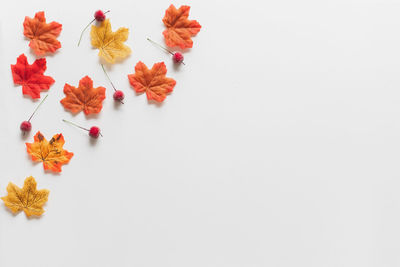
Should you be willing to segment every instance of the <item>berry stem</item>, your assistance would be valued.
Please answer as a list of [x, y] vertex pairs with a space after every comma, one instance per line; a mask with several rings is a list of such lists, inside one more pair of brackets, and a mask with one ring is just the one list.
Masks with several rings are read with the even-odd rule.
[[94, 18], [83, 30], [81, 33], [80, 38], [78, 44], [78, 48], [79, 46], [84, 33], [89, 26], [96, 20]]
[[[92, 19], [94, 20], [90, 21], [90, 23], [85, 27], [81, 33], [80, 38], [78, 44], [78, 48], [81, 42], [81, 38], [82, 40], [83, 35], [86, 30], [96, 19]], [[111, 11], [109, 10], [105, 12], [103, 13], [105, 14], [109, 12]]]
[[153, 44], [157, 46], [166, 52], [172, 54], [170, 55], [174, 55], [174, 53], [165, 47], [155, 42], [149, 38], [147, 36], [147, 40]]
[[[89, 132], [90, 130], [74, 123], [70, 121], [63, 119], [62, 120], [62, 121], [72, 125], [79, 128]], [[104, 137], [103, 136], [101, 132], [100, 133], [99, 131], [100, 136]]]
[[42, 104], [46, 99], [48, 96], [47, 94], [35, 109], [33, 113], [31, 115], [28, 120], [29, 123], [30, 121], [36, 112]]
[[[174, 53], [170, 50], [163, 46], [155, 42], [149, 38], [147, 36], [147, 40], [150, 42], [154, 45], [155, 45], [163, 50], [168, 53], [172, 55], [173, 57], [174, 55]], [[184, 65], [186, 65], [183, 61], [179, 62], [182, 63]]]
[[[107, 69], [105, 69], [103, 64], [101, 64], [101, 66], [103, 70], [103, 71], [105, 74], [108, 80], [112, 86], [115, 92], [117, 91], [117, 90], [114, 85], [109, 76], [106, 70]], [[123, 104], [125, 103], [121, 100], [119, 101]]]
[[116, 91], [117, 91], [115, 87], [108, 74], [106, 70], [105, 69], [103, 64], [101, 64], [101, 66], [103, 70], [103, 71], [105, 74], [107, 78], [111, 84], [115, 92]]
[[89, 131], [89, 129], [82, 127], [72, 122], [68, 121], [64, 119], [62, 121], [70, 124], [74, 126], [84, 130]]

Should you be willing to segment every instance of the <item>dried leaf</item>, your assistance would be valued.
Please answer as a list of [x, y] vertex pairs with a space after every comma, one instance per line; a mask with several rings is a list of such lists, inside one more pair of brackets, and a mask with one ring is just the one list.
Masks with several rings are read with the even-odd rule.
[[86, 76], [80, 80], [78, 88], [72, 86], [68, 84], [65, 84], [64, 89], [64, 94], [67, 96], [60, 101], [63, 106], [67, 109], [73, 113], [77, 113], [83, 110], [86, 115], [93, 113], [99, 113], [102, 108], [102, 103], [105, 98], [105, 88], [101, 86], [93, 89], [93, 82], [90, 77]]
[[62, 25], [56, 22], [46, 23], [45, 15], [43, 11], [36, 13], [33, 19], [26, 16], [23, 24], [24, 28], [24, 35], [31, 40], [29, 46], [32, 48], [36, 55], [41, 56], [48, 52], [54, 53], [58, 49], [61, 47], [61, 43], [57, 39], [62, 29]]
[[116, 32], [112, 32], [111, 25], [109, 19], [104, 20], [100, 26], [92, 25], [91, 32], [91, 42], [93, 46], [99, 49], [99, 56], [103, 58], [109, 63], [114, 63], [118, 59], [123, 59], [127, 57], [131, 52], [130, 48], [123, 43], [128, 39], [129, 29], [123, 27], [119, 28]]
[[129, 74], [128, 77], [130, 83], [134, 89], [137, 93], [141, 93], [146, 92], [147, 98], [149, 100], [154, 100], [159, 102], [163, 102], [166, 97], [166, 94], [172, 92], [176, 82], [174, 79], [165, 77], [167, 70], [164, 62], [154, 64], [150, 71], [143, 62], [139, 61], [135, 67], [135, 74]]
[[33, 161], [39, 162], [43, 162], [44, 170], [50, 170], [56, 172], [61, 172], [61, 167], [69, 162], [73, 155], [73, 153], [63, 149], [63, 146], [65, 142], [62, 134], [58, 134], [54, 135], [50, 141], [47, 141], [43, 135], [38, 131], [34, 137], [34, 143], [26, 143], [27, 151], [31, 157]]
[[16, 213], [23, 210], [28, 217], [33, 215], [38, 216], [44, 213], [43, 205], [48, 201], [49, 190], [45, 189], [37, 190], [36, 188], [37, 184], [34, 178], [31, 176], [25, 179], [23, 188], [22, 189], [10, 182], [7, 187], [8, 195], [1, 198], [4, 202], [7, 207], [14, 213]]
[[32, 65], [29, 64], [25, 55], [21, 54], [17, 59], [17, 63], [15, 65], [11, 65], [11, 69], [14, 83], [22, 85], [22, 90], [23, 94], [28, 95], [35, 99], [40, 98], [40, 94], [41, 90], [48, 90], [55, 81], [52, 77], [43, 75], [46, 69], [46, 58], [37, 59]]
[[182, 6], [177, 10], [174, 5], [170, 5], [170, 7], [166, 10], [163, 22], [167, 29], [163, 33], [165, 39], [166, 45], [170, 47], [174, 47], [179, 46], [181, 49], [190, 48], [194, 45], [191, 37], [196, 35], [201, 29], [201, 25], [195, 20], [188, 20], [190, 6]]

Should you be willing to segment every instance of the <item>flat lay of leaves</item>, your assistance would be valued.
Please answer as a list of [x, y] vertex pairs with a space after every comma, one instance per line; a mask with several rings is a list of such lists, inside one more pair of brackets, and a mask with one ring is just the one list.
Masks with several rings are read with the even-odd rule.
[[137, 93], [141, 93], [145, 92], [148, 100], [154, 100], [158, 102], [163, 102], [166, 97], [168, 93], [172, 92], [176, 82], [174, 79], [166, 77], [167, 70], [164, 62], [154, 64], [150, 71], [143, 62], [139, 61], [135, 67], [135, 73], [128, 75], [129, 82]]
[[46, 70], [46, 58], [37, 59], [34, 63], [30, 65], [27, 60], [27, 58], [23, 53], [17, 58], [17, 62], [15, 65], [11, 65], [12, 75], [14, 83], [17, 84], [22, 85], [22, 90], [23, 94], [31, 96], [33, 99], [40, 98], [40, 92], [43, 90], [48, 90], [55, 81], [52, 77], [43, 75]]
[[101, 87], [93, 88], [93, 82], [91, 78], [86, 76], [79, 81], [79, 86], [75, 87], [65, 83], [64, 90], [64, 94], [67, 96], [60, 101], [64, 108], [68, 110], [73, 113], [77, 113], [83, 111], [86, 115], [99, 113], [102, 108], [102, 103], [105, 98], [105, 88], [100, 86]]
[[62, 165], [67, 164], [70, 160], [74, 154], [63, 149], [64, 143], [65, 143], [64, 138], [62, 134], [57, 134], [52, 137], [50, 141], [47, 141], [45, 137], [38, 131], [34, 137], [34, 143], [26, 143], [26, 148], [28, 153], [33, 161], [38, 162], [43, 162], [43, 166], [45, 170], [50, 170], [54, 172], [61, 172]]
[[[16, 64], [11, 64], [11, 72], [14, 84], [22, 86], [22, 93], [34, 99], [41, 98], [41, 91], [48, 90], [56, 82], [52, 77], [44, 75], [47, 68], [47, 62], [45, 57], [61, 48], [61, 44], [58, 38], [62, 30], [62, 24], [54, 21], [47, 24], [44, 11], [38, 11], [33, 18], [26, 16], [23, 23], [23, 34], [29, 41], [29, 47], [37, 58], [32, 64], [28, 63], [27, 57], [23, 52], [17, 59]], [[130, 47], [126, 44], [129, 34], [129, 28], [122, 27], [113, 32], [110, 21], [106, 16], [112, 14], [111, 10], [106, 11], [98, 10], [94, 13], [94, 17], [81, 33], [78, 43], [78, 48], [83, 38], [85, 30], [91, 25], [90, 42], [93, 47], [98, 49], [99, 63], [114, 92], [113, 99], [123, 104], [125, 97], [123, 91], [117, 90], [110, 78], [103, 63], [113, 64], [127, 58], [131, 53]], [[169, 93], [173, 92], [176, 82], [173, 78], [166, 77], [167, 68], [164, 62], [155, 63], [150, 70], [141, 60], [135, 65], [135, 73], [126, 75], [130, 84], [137, 94], [146, 93], [148, 101], [163, 102]], [[79, 80], [78, 87], [65, 83], [63, 90], [65, 97], [59, 101], [66, 111], [76, 114], [82, 111], [86, 115], [97, 114], [102, 110], [104, 101], [106, 97], [106, 88], [102, 86], [94, 87], [93, 81], [88, 75]], [[65, 140], [62, 134], [56, 134], [48, 141], [41, 132], [37, 131], [33, 138], [33, 143], [25, 143], [27, 152], [33, 162], [42, 162], [45, 173], [49, 171], [57, 173], [62, 172], [62, 166], [68, 163], [75, 154], [64, 149]], [[13, 213], [24, 211], [27, 216], [41, 216], [44, 212], [43, 206], [48, 201], [49, 189], [36, 190], [37, 184], [35, 179], [31, 176], [25, 179], [23, 187], [21, 188], [10, 182], [7, 187], [8, 195], [1, 198], [8, 209]], [[163, 34], [166, 45], [170, 47], [190, 48], [194, 45], [192, 38], [200, 31], [201, 27], [197, 21], [188, 19], [190, 6], [182, 6], [177, 10], [174, 5], [170, 5], [162, 20], [166, 28]], [[23, 136], [31, 134], [32, 125], [30, 121], [40, 106], [44, 103], [50, 92], [36, 106], [28, 120], [22, 122], [19, 127]], [[87, 131], [92, 140], [104, 135], [98, 126], [93, 126], [86, 128], [77, 123], [63, 119], [66, 123]], [[152, 43], [171, 55], [173, 62], [185, 65], [183, 51], [173, 51], [147, 38]], [[88, 60], [80, 58], [75, 60]]]
[[48, 201], [49, 190], [46, 189], [36, 190], [37, 184], [34, 178], [31, 176], [25, 179], [23, 188], [20, 188], [14, 184], [10, 182], [7, 187], [8, 195], [1, 198], [4, 202], [4, 203], [13, 213], [17, 213], [23, 210], [28, 217], [33, 216], [41, 216], [44, 212], [43, 205]]
[[99, 56], [109, 63], [115, 63], [117, 59], [123, 59], [127, 57], [131, 53], [131, 49], [123, 43], [128, 39], [129, 32], [128, 28], [120, 27], [116, 32], [112, 32], [110, 21], [111, 20], [107, 19], [102, 22], [100, 26], [92, 25], [91, 32], [91, 42], [92, 46], [99, 49]]
[[43, 11], [36, 13], [34, 18], [26, 17], [23, 24], [24, 30], [23, 34], [30, 39], [29, 45], [32, 49], [36, 55], [41, 56], [47, 53], [53, 53], [61, 47], [61, 43], [57, 39], [62, 29], [62, 25], [56, 22], [46, 23], [45, 15]]
[[188, 19], [190, 8], [190, 6], [182, 6], [177, 10], [174, 5], [170, 5], [170, 7], [166, 10], [164, 18], [162, 20], [167, 29], [163, 33], [165, 40], [167, 46], [172, 47], [180, 47], [181, 49], [190, 48], [194, 45], [191, 37], [196, 35], [201, 29], [201, 25], [195, 20], [190, 20]]

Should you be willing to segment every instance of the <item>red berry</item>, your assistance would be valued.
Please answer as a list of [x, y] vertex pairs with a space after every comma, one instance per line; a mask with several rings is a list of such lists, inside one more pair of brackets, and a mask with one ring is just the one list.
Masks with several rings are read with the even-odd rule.
[[183, 53], [177, 52], [176, 51], [173, 55], [173, 57], [172, 57], [174, 62], [176, 63], [180, 63], [183, 62], [184, 58], [185, 57], [181, 54]]
[[96, 21], [100, 22], [104, 21], [106, 17], [103, 11], [99, 10], [95, 12], [94, 16], [96, 20]]
[[114, 100], [118, 101], [122, 101], [124, 98], [124, 93], [122, 91], [118, 90], [114, 92], [113, 96]]
[[28, 121], [23, 121], [20, 126], [20, 129], [25, 132], [27, 132], [31, 130], [32, 126], [30, 122]]
[[98, 127], [94, 126], [92, 127], [91, 127], [89, 131], [89, 135], [93, 138], [98, 138], [100, 134], [100, 128]]

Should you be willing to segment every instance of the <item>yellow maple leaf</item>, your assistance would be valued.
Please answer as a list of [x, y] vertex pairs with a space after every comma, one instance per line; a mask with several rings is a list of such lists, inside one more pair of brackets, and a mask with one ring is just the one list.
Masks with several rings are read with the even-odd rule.
[[4, 202], [7, 207], [14, 213], [16, 213], [23, 210], [28, 217], [33, 215], [38, 216], [44, 213], [43, 205], [48, 201], [49, 190], [45, 189], [37, 190], [36, 187], [37, 184], [34, 178], [31, 176], [25, 179], [23, 188], [20, 188], [14, 184], [10, 182], [7, 187], [8, 195], [1, 198]]
[[92, 25], [91, 32], [91, 42], [93, 46], [99, 49], [99, 56], [103, 58], [109, 63], [115, 63], [116, 59], [122, 59], [126, 57], [131, 53], [131, 49], [123, 43], [128, 39], [129, 29], [123, 27], [119, 28], [116, 32], [112, 32], [111, 25], [109, 19], [103, 21], [100, 26]]
[[44, 170], [51, 170], [55, 172], [61, 172], [62, 165], [68, 163], [72, 157], [73, 153], [63, 149], [63, 146], [65, 142], [62, 134], [58, 134], [54, 135], [52, 139], [48, 142], [40, 132], [36, 132], [38, 133], [34, 137], [34, 143], [26, 143], [27, 151], [31, 157], [33, 161], [43, 162]]

